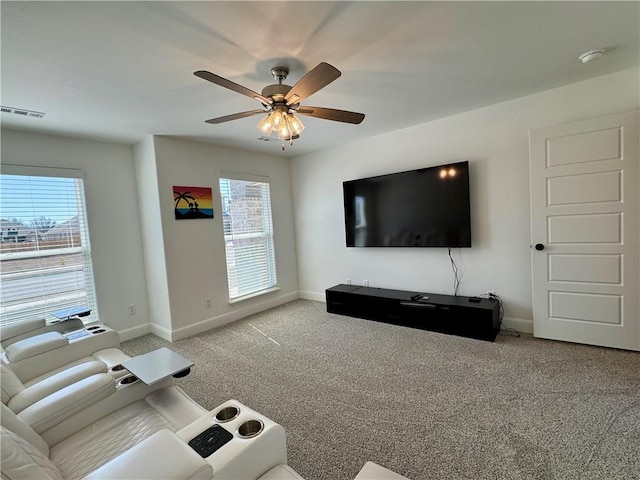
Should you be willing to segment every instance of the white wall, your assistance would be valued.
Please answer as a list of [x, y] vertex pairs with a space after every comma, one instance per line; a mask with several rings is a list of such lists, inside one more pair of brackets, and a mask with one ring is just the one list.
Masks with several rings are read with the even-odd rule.
[[[160, 213], [171, 315], [171, 332], [158, 331], [159, 335], [175, 340], [189, 336], [291, 300], [298, 298], [298, 289], [295, 238], [294, 233], [289, 160], [277, 157], [165, 137], [154, 137], [154, 141]], [[270, 177], [277, 275], [280, 290], [232, 304], [228, 300], [228, 293], [222, 219], [220, 207], [219, 178], [221, 172], [245, 173]], [[174, 220], [173, 186], [186, 186], [212, 187], [214, 203], [214, 219]], [[212, 308], [206, 308], [204, 301], [211, 298]], [[146, 238], [145, 250], [150, 241]]]
[[461, 283], [460, 294], [472, 296], [494, 289], [505, 302], [505, 323], [524, 331], [532, 331], [532, 302], [531, 289], [528, 134], [530, 129], [639, 108], [639, 70], [635, 68], [614, 74], [506, 102], [332, 149], [301, 156], [292, 160], [291, 169], [298, 263], [299, 288], [303, 297], [323, 301], [325, 289], [350, 278], [355, 285], [366, 279], [374, 286], [453, 295], [453, 276], [446, 248], [411, 249], [345, 248], [342, 181], [464, 160], [470, 160], [472, 219], [472, 249], [453, 249], [454, 258], [459, 267]]
[[[132, 151], [130, 147], [121, 145], [2, 129], [2, 163], [80, 169], [85, 172], [85, 191], [97, 298], [101, 321], [120, 332], [123, 339], [130, 338], [145, 332], [149, 321], [146, 283], [143, 263], [139, 213]], [[136, 305], [136, 315], [128, 315], [129, 304]]]
[[160, 197], [158, 189], [157, 174], [154, 144], [153, 137], [148, 137], [133, 147], [137, 187], [138, 204], [140, 211], [144, 261], [149, 299], [149, 331], [166, 338], [170, 338], [171, 324], [171, 317], [170, 302], [162, 230], [162, 218], [160, 212]]

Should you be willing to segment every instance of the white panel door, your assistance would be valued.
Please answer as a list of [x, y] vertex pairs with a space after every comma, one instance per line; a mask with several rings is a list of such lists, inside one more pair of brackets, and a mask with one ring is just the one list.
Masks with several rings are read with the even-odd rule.
[[544, 338], [640, 351], [640, 254], [640, 234], [639, 111], [635, 111], [568, 124], [541, 128], [530, 131], [531, 208], [534, 336]]

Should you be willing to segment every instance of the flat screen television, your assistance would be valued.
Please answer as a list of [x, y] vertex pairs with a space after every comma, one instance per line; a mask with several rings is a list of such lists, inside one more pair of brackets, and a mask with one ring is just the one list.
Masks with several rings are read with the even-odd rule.
[[471, 247], [470, 201], [469, 184], [469, 161], [449, 164], [343, 182], [346, 241], [347, 247]]

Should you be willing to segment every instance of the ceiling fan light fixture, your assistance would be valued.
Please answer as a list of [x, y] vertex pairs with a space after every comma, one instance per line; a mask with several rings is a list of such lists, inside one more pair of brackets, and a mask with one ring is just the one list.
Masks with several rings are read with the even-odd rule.
[[281, 140], [287, 140], [291, 138], [292, 136], [288, 126], [285, 125], [279, 132], [278, 130], [278, 135]]
[[270, 112], [257, 124], [257, 128], [265, 135], [270, 135], [272, 131], [278, 132], [282, 129], [286, 122], [286, 118], [285, 117], [286, 113], [282, 111], [282, 109], [276, 107]]
[[272, 112], [271, 116], [273, 124], [273, 130], [277, 132], [281, 131], [282, 129], [286, 127], [286, 113], [280, 109], [276, 109]]
[[288, 139], [295, 135], [299, 135], [302, 131], [304, 127], [293, 115], [287, 114], [285, 117], [285, 121], [282, 127], [278, 133], [281, 138]]
[[276, 132], [281, 140], [283, 138], [288, 139], [293, 136], [299, 136], [305, 127], [301, 121], [292, 113], [288, 113], [282, 109], [276, 108], [260, 120], [257, 125], [257, 129], [261, 131], [265, 135], [269, 136], [272, 132]]
[[289, 129], [293, 136], [300, 135], [305, 128], [305, 127], [301, 120], [292, 113], [289, 113], [286, 118]]
[[273, 130], [274, 125], [272, 116], [271, 112], [261, 119], [257, 125], [257, 129], [261, 131], [265, 136], [269, 136]]

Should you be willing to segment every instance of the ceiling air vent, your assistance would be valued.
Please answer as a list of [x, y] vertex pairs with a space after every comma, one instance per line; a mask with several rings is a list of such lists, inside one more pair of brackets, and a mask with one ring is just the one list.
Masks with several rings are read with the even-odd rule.
[[9, 113], [14, 114], [25, 117], [39, 118], [43, 118], [46, 114], [42, 112], [33, 111], [11, 107], [5, 106], [0, 106], [0, 111], [3, 113]]

